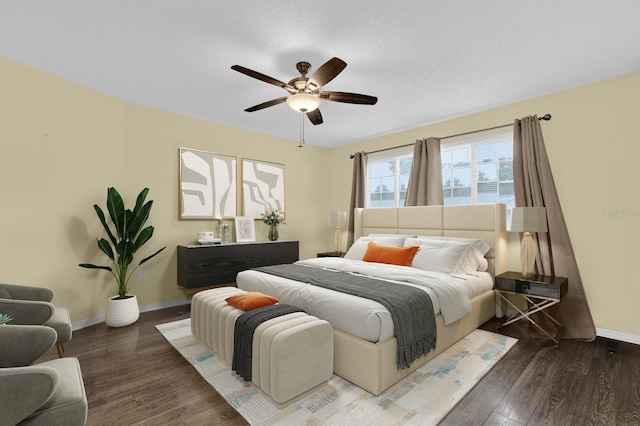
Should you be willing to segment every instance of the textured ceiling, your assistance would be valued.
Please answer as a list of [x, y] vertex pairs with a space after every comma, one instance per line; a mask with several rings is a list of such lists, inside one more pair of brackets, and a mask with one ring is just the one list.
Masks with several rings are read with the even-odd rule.
[[313, 3], [296, 0], [267, 1], [155, 0], [1, 0], [0, 5], [0, 54], [127, 102], [139, 104], [297, 141], [299, 134], [299, 114], [283, 104], [249, 114], [244, 108], [288, 94], [282, 89], [248, 77], [230, 69], [236, 63], [286, 82], [297, 75], [295, 63], [302, 60], [312, 63], [311, 73], [334, 55], [349, 63], [343, 72], [325, 86], [325, 90], [355, 92], [379, 97], [375, 106], [350, 105], [323, 101], [321, 108], [325, 123], [316, 127], [306, 122], [306, 144], [332, 147], [430, 123], [640, 70], [640, 1], [555, 0], [521, 1], [505, 0], [461, 1], [327, 0]]

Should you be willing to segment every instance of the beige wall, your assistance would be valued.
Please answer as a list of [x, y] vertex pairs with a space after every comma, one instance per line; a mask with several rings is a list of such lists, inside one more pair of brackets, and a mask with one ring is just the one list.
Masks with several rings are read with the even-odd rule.
[[[367, 151], [414, 142], [418, 138], [456, 134], [510, 122], [526, 115], [551, 113], [554, 119], [542, 124], [545, 142], [560, 199], [596, 327], [632, 335], [640, 342], [640, 321], [637, 304], [640, 299], [640, 281], [631, 270], [639, 253], [636, 242], [640, 234], [640, 199], [636, 185], [640, 180], [640, 169], [637, 165], [640, 154], [640, 144], [636, 124], [640, 115], [640, 72], [628, 75], [441, 122], [384, 136], [331, 150], [329, 154], [329, 161], [339, 166], [328, 181], [335, 190], [331, 192], [329, 200], [336, 208], [347, 209], [350, 188], [342, 184], [351, 181], [352, 164], [349, 155], [358, 151]], [[514, 270], [520, 270], [517, 236], [509, 235], [510, 252], [509, 267]], [[611, 212], [626, 216], [611, 216]]]
[[[301, 149], [293, 142], [125, 103], [0, 57], [0, 139], [2, 146], [0, 161], [0, 201], [0, 282], [48, 286], [56, 291], [55, 304], [69, 307], [73, 322], [78, 323], [104, 314], [107, 299], [117, 288], [107, 272], [82, 269], [77, 266], [80, 262], [107, 263], [96, 247], [95, 238], [103, 232], [92, 206], [95, 202], [104, 207], [107, 186], [116, 186], [128, 203], [133, 203], [138, 192], [147, 185], [154, 203], [149, 223], [156, 227], [155, 235], [145, 249], [146, 255], [163, 245], [168, 246], [164, 253], [145, 265], [146, 279], [140, 281], [138, 273], [131, 280], [131, 291], [137, 295], [142, 306], [171, 303], [186, 298], [176, 285], [176, 245], [193, 242], [198, 231], [212, 227], [212, 221], [194, 220], [178, 221], [178, 148], [185, 147], [209, 151], [221, 154], [285, 164], [286, 225], [279, 227], [281, 238], [300, 240], [300, 257], [311, 257], [332, 247], [332, 233], [327, 223], [331, 207], [323, 202], [328, 192], [325, 169], [327, 150], [307, 146]], [[267, 226], [256, 220], [256, 232], [259, 240], [266, 240]], [[238, 200], [238, 216], [243, 211]]]
[[[161, 304], [185, 298], [176, 287], [176, 245], [191, 242], [199, 230], [212, 226], [208, 221], [178, 221], [178, 147], [183, 147], [286, 164], [287, 225], [280, 228], [281, 239], [299, 239], [302, 259], [332, 248], [332, 232], [327, 226], [329, 211], [348, 210], [352, 166], [349, 153], [409, 143], [420, 137], [448, 135], [509, 122], [522, 115], [552, 113], [553, 120], [542, 125], [553, 172], [596, 326], [621, 333], [640, 336], [636, 302], [640, 297], [638, 281], [629, 271], [637, 251], [633, 242], [640, 233], [640, 201], [634, 183], [640, 181], [640, 169], [635, 164], [640, 156], [640, 145], [632, 126], [640, 113], [640, 72], [554, 94], [328, 150], [307, 146], [301, 149], [293, 142], [125, 103], [0, 57], [0, 141], [3, 149], [0, 158], [0, 282], [50, 286], [56, 290], [55, 302], [69, 307], [74, 323], [104, 314], [106, 298], [116, 290], [106, 274], [76, 267], [82, 261], [100, 262], [101, 258], [93, 241], [102, 231], [91, 206], [95, 203], [103, 204], [107, 186], [116, 186], [129, 201], [146, 185], [155, 204], [150, 220], [157, 230], [148, 250], [165, 244], [169, 248], [146, 267], [147, 279], [132, 278], [132, 291], [138, 295], [141, 305]], [[517, 237], [510, 236], [510, 268], [519, 269]], [[266, 239], [266, 225], [256, 221], [258, 239]]]

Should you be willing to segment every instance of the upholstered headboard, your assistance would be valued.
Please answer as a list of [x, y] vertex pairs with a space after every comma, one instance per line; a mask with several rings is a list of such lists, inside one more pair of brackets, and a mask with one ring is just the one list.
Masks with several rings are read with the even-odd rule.
[[489, 272], [499, 274], [507, 270], [506, 204], [493, 204], [452, 206], [434, 206], [383, 208], [359, 208], [354, 210], [354, 239], [371, 234], [388, 234], [446, 236], [481, 238], [491, 245], [492, 249], [486, 255], [489, 265]]

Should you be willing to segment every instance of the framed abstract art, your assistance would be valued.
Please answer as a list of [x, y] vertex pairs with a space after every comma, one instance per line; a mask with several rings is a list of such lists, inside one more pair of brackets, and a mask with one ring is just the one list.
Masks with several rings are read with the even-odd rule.
[[216, 154], [192, 149], [180, 148], [180, 198], [179, 215], [180, 219], [200, 219], [231, 218], [236, 216], [237, 161], [235, 157]]
[[269, 209], [273, 210], [277, 210], [284, 215], [285, 209], [285, 194], [284, 165], [280, 164], [248, 159], [242, 159], [242, 178], [244, 217], [260, 218], [262, 214]]

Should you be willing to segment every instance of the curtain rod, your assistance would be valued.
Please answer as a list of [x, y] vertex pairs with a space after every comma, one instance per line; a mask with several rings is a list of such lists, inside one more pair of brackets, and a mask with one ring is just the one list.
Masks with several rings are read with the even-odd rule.
[[[506, 127], [513, 126], [513, 123], [496, 126], [477, 130], [451, 135], [446, 136], [439, 138], [440, 140], [473, 134]], [[376, 150], [369, 152], [365, 152], [365, 155], [382, 152], [399, 148], [412, 146], [416, 143], [411, 143], [409, 144], [399, 145], [397, 146]], [[548, 113], [538, 118], [538, 120], [542, 120], [547, 121], [551, 120], [552, 116]], [[352, 159], [356, 156], [351, 153], [350, 158]]]

